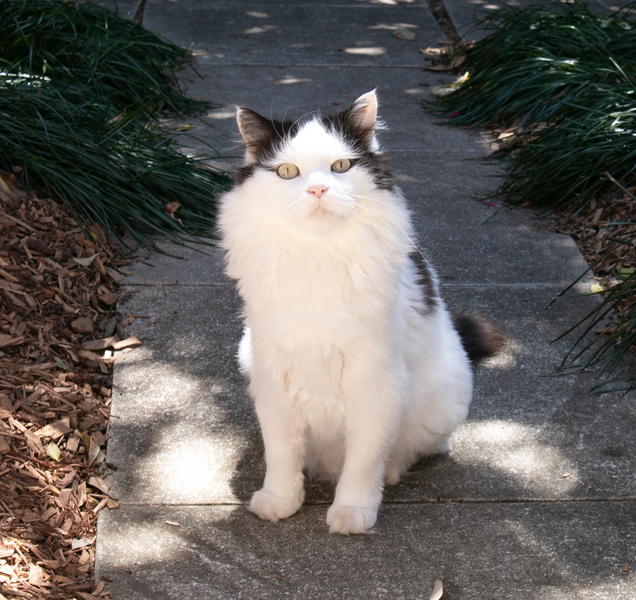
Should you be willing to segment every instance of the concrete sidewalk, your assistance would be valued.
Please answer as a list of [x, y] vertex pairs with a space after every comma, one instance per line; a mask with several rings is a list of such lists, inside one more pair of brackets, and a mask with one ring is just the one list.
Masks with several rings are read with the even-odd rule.
[[[467, 423], [454, 435], [452, 454], [421, 461], [397, 487], [387, 489], [373, 536], [330, 536], [324, 519], [334, 488], [309, 482], [306, 504], [298, 515], [276, 524], [262, 522], [244, 507], [263, 479], [264, 463], [258, 425], [234, 357], [241, 332], [240, 304], [232, 282], [223, 276], [223, 254], [214, 247], [205, 254], [173, 247], [184, 260], [155, 255], [135, 265], [125, 287], [129, 298], [118, 307], [123, 314], [148, 314], [153, 324], [139, 318], [130, 329], [145, 345], [116, 359], [108, 460], [119, 468], [107, 477], [122, 508], [100, 513], [97, 543], [97, 577], [108, 576], [113, 600], [170, 599], [352, 598], [429, 599], [435, 577], [442, 577], [453, 600], [516, 599], [531, 600], [594, 599], [633, 600], [636, 596], [632, 569], [636, 568], [636, 400], [633, 395], [590, 396], [591, 374], [552, 377], [571, 341], [550, 342], [585, 314], [590, 298], [547, 303], [587, 267], [571, 239], [544, 231], [529, 213], [504, 211], [485, 223], [494, 210], [473, 197], [495, 185], [496, 167], [477, 161], [490, 151], [478, 135], [436, 125], [419, 104], [446, 75], [423, 71], [420, 48], [444, 39], [425, 2], [316, 1], [311, 3], [201, 0], [148, 0], [143, 25], [194, 51], [205, 82], [194, 81], [189, 92], [225, 105], [206, 116], [216, 129], [201, 131], [223, 155], [237, 154], [234, 105], [247, 106], [265, 114], [299, 116], [312, 109], [336, 110], [377, 86], [384, 120], [383, 146], [391, 152], [400, 184], [410, 202], [419, 239], [438, 270], [448, 306], [481, 312], [499, 323], [510, 339], [506, 352], [476, 370], [475, 397]], [[403, 41], [392, 34], [397, 28], [415, 31], [416, 41]], [[463, 15], [473, 7], [453, 7]]]

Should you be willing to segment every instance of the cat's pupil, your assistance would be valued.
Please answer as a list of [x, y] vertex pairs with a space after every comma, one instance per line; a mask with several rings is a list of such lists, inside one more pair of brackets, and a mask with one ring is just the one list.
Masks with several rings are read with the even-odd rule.
[[351, 161], [348, 159], [340, 159], [336, 161], [331, 165], [331, 171], [338, 173], [343, 173], [347, 171], [351, 168]]
[[297, 166], [290, 163], [284, 163], [277, 168], [276, 171], [279, 176], [284, 179], [293, 179], [299, 175], [299, 170]]

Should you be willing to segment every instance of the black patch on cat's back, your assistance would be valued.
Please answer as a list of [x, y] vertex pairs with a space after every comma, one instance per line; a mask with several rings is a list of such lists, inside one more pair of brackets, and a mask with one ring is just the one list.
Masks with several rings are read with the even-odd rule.
[[439, 297], [437, 288], [432, 270], [430, 266], [419, 250], [416, 249], [408, 255], [416, 268], [418, 275], [416, 282], [422, 289], [424, 302], [428, 313], [434, 310], [439, 304]]

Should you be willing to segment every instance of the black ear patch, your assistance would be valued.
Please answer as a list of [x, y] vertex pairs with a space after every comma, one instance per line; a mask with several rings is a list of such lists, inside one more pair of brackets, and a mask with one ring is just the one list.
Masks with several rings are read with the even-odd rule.
[[[366, 149], [370, 149], [373, 138], [376, 125], [377, 115], [377, 100], [375, 91], [371, 91], [361, 96], [352, 104], [337, 114], [332, 116], [327, 116], [322, 119], [324, 125], [337, 131], [344, 136], [347, 142], [359, 145]], [[358, 147], [356, 149], [360, 150], [362, 148]]]
[[326, 115], [322, 116], [322, 122], [325, 127], [342, 135], [345, 141], [352, 146], [358, 151], [364, 151], [369, 149], [373, 138], [374, 130], [374, 126], [365, 125], [355, 112], [353, 112], [354, 104], [339, 113], [332, 115]]
[[240, 108], [237, 117], [239, 128], [248, 152], [257, 163], [274, 155], [285, 139], [295, 134], [298, 129], [297, 123], [290, 121], [280, 121], [268, 119], [250, 109]]

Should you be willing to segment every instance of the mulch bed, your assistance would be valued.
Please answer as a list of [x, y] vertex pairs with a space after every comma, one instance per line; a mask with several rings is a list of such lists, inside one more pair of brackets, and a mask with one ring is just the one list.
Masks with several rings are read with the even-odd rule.
[[[633, 245], [616, 243], [613, 239], [633, 240], [636, 235], [636, 202], [629, 196], [620, 192], [613, 192], [603, 200], [593, 200], [576, 215], [557, 215], [550, 228], [560, 233], [571, 235], [588, 263], [593, 269], [593, 275], [589, 275], [604, 289], [608, 290], [621, 283], [636, 270], [636, 258]], [[633, 298], [626, 297], [613, 305], [614, 314], [610, 316], [610, 320], [627, 313], [633, 302]], [[597, 333], [612, 333], [612, 326], [604, 330], [597, 330]], [[636, 193], [636, 188], [627, 188], [630, 193]]]
[[93, 582], [97, 514], [104, 509], [118, 509], [117, 500], [109, 496], [109, 484], [102, 479], [108, 466], [104, 452], [109, 435], [113, 350], [140, 344], [124, 330], [134, 318], [117, 315], [118, 283], [129, 260], [124, 260], [120, 249], [111, 244], [97, 224], [82, 228], [66, 208], [52, 200], [38, 197], [20, 186], [13, 175], [0, 174], [0, 598], [69, 599], [108, 598], [107, 581]]

